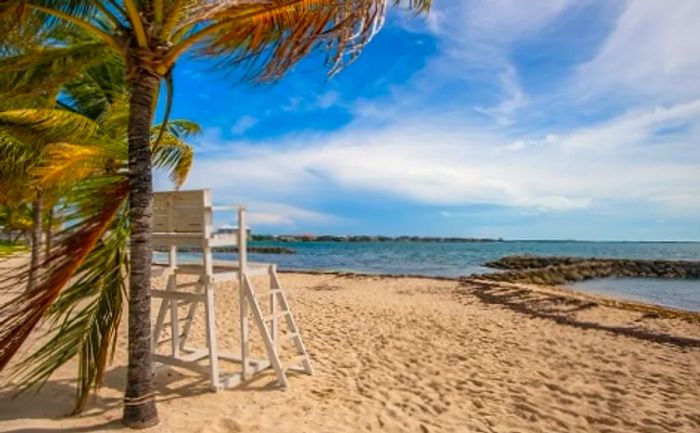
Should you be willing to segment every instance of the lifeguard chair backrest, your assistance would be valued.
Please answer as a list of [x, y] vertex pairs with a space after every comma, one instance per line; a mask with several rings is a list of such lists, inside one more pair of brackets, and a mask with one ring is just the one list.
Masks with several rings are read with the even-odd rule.
[[199, 234], [206, 239], [210, 238], [212, 233], [212, 202], [210, 189], [199, 190], [156, 192], [154, 196], [153, 219], [153, 232], [156, 237], [160, 234]]

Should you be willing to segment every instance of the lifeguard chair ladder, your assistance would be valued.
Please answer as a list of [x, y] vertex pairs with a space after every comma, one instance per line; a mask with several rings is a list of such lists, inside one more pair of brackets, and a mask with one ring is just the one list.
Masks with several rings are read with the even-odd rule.
[[[153, 243], [155, 248], [166, 248], [168, 252], [167, 263], [154, 263], [152, 276], [163, 276], [168, 279], [165, 289], [152, 289], [151, 297], [162, 299], [153, 331], [153, 360], [159, 363], [187, 367], [208, 357], [210, 386], [213, 391], [234, 387], [267, 368], [274, 368], [278, 385], [288, 387], [286, 372], [292, 370], [312, 374], [312, 366], [278, 277], [275, 264], [251, 263], [247, 261], [247, 228], [245, 207], [238, 208], [238, 231], [224, 234], [213, 234], [213, 208], [210, 190], [155, 192], [153, 219]], [[219, 289], [227, 290], [221, 285], [238, 280], [239, 284], [241, 355], [218, 352], [215, 311], [215, 284], [220, 283]], [[200, 303], [204, 306], [206, 333], [206, 348], [192, 348], [186, 345], [192, 323]], [[248, 308], [252, 309], [252, 314], [265, 346], [268, 359], [251, 359], [249, 353], [249, 333]], [[214, 261], [212, 255], [212, 247], [238, 246], [238, 261]], [[201, 248], [202, 263], [178, 263], [178, 248]], [[224, 376], [219, 373], [219, 359], [240, 363], [240, 373]], [[269, 275], [269, 288], [263, 293], [256, 293], [250, 279], [253, 275]], [[280, 347], [291, 339], [294, 343], [295, 356], [285, 363], [280, 358]], [[168, 354], [157, 353], [164, 327], [171, 329]], [[180, 333], [179, 305], [188, 307], [183, 328]], [[258, 299], [267, 295], [270, 305], [268, 315], [264, 312]], [[195, 282], [177, 282], [180, 275], [199, 276]], [[280, 318], [289, 330], [283, 337], [279, 336]]]

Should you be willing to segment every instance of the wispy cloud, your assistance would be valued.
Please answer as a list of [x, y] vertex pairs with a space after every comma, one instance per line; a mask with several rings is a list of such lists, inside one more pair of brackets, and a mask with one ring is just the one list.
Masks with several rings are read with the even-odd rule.
[[258, 119], [252, 116], [248, 115], [244, 115], [237, 120], [231, 128], [231, 132], [236, 135], [240, 135], [244, 133], [252, 128], [258, 123]]
[[[345, 219], [325, 212], [315, 211], [286, 203], [259, 201], [252, 200], [244, 203], [225, 204], [219, 205], [223, 207], [245, 205], [247, 212], [248, 222], [254, 230], [263, 229], [267, 230], [271, 227], [278, 229], [282, 228], [290, 230], [294, 230], [306, 225], [321, 227], [340, 222]], [[237, 213], [233, 210], [216, 210], [214, 216], [216, 226], [237, 224]], [[215, 194], [215, 200], [219, 203], [229, 203], [221, 198]]]
[[578, 68], [573, 84], [583, 96], [592, 97], [624, 96], [643, 103], [642, 99], [652, 98], [652, 103], [686, 101], [700, 95], [700, 81], [697, 77], [700, 69], [700, 3], [696, 0], [677, 0], [670, 2], [651, 0], [626, 1], [626, 7], [619, 17], [615, 28], [595, 57]]
[[500, 77], [499, 81], [502, 89], [502, 101], [491, 107], [474, 107], [477, 111], [488, 115], [492, 117], [501, 125], [508, 125], [512, 123], [511, 115], [527, 104], [527, 97], [518, 82], [517, 73], [513, 65], [505, 64], [504, 71], [500, 73]]
[[324, 110], [332, 107], [340, 101], [340, 94], [337, 90], [331, 89], [324, 92], [312, 94], [304, 96], [294, 96], [290, 98], [286, 104], [281, 107], [282, 111], [290, 112], [305, 111]]
[[249, 218], [251, 225], [265, 227], [269, 226], [280, 227], [280, 226], [292, 229], [303, 224], [312, 224], [316, 226], [323, 226], [341, 221], [340, 217], [326, 213], [302, 208], [296, 206], [283, 203], [257, 202], [252, 202], [246, 205], [252, 210], [249, 213]]
[[492, 117], [500, 124], [511, 124], [510, 115], [527, 105], [528, 98], [519, 81], [519, 72], [510, 57], [513, 49], [513, 44], [538, 32], [565, 10], [571, 2], [566, 0], [537, 0], [525, 2], [514, 0], [478, 0], [470, 2], [447, 2], [437, 3], [428, 25], [429, 29], [441, 39], [441, 54], [428, 66], [432, 69], [431, 74], [439, 73], [445, 75], [462, 74], [462, 79], [487, 82], [500, 88], [495, 97], [500, 99], [491, 106], [476, 106], [477, 110]]
[[318, 96], [318, 97], [313, 105], [320, 109], [326, 109], [331, 107], [339, 101], [340, 95], [336, 90], [330, 90]]

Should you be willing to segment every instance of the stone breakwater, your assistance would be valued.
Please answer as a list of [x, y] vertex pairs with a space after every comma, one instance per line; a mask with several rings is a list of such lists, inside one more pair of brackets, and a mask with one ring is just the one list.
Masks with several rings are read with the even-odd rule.
[[563, 257], [522, 256], [507, 256], [495, 261], [485, 263], [487, 267], [504, 270], [504, 272], [474, 276], [483, 279], [499, 281], [553, 285], [596, 278], [615, 277], [640, 277], [686, 279], [695, 279], [700, 278], [700, 261], [646, 260], [594, 258]]

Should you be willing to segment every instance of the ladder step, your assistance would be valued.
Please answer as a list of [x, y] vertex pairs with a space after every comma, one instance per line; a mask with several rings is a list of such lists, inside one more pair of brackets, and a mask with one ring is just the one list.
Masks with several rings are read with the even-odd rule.
[[206, 298], [206, 295], [202, 293], [180, 292], [174, 291], [168, 291], [156, 289], [151, 289], [151, 298], [158, 298], [170, 300], [186, 301], [191, 302], [205, 302]]
[[263, 317], [263, 321], [266, 322], [270, 322], [274, 319], [279, 319], [283, 318], [288, 315], [289, 315], [290, 311], [283, 311], [275, 314], [271, 314]]
[[193, 281], [195, 282], [181, 283], [176, 284], [177, 289], [181, 289], [193, 287], [198, 287], [203, 285], [204, 284], [200, 281]]

